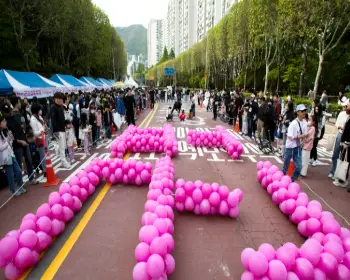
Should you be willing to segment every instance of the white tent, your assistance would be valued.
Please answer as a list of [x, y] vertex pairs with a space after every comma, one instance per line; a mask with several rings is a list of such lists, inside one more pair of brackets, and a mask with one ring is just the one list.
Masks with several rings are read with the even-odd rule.
[[134, 80], [132, 77], [128, 77], [130, 78], [126, 78], [126, 80], [124, 82], [125, 86], [128, 87], [138, 87], [138, 85]]

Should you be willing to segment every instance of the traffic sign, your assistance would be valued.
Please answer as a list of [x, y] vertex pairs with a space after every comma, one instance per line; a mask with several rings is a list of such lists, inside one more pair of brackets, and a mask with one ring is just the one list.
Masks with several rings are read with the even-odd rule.
[[164, 68], [164, 75], [173, 76], [175, 73], [175, 68]]

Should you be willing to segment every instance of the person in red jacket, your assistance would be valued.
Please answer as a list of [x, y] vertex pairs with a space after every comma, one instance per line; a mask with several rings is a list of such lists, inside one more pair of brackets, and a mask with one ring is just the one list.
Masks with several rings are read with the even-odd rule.
[[180, 121], [185, 121], [185, 113], [183, 109], [180, 115], [179, 114]]

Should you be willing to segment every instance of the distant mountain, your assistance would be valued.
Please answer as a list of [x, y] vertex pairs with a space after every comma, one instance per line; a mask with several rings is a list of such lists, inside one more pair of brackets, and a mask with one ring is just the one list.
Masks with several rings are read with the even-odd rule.
[[138, 24], [136, 25], [131, 25], [127, 27], [116, 27], [116, 30], [119, 35], [124, 42], [126, 49], [127, 53], [132, 54], [138, 55], [141, 54], [145, 55], [146, 58], [147, 56], [147, 29], [142, 25]]

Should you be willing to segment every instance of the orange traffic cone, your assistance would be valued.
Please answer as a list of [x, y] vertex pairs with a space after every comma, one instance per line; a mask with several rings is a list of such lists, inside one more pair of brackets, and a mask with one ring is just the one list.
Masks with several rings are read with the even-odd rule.
[[200, 108], [203, 108], [203, 102], [201, 100], [200, 104]]
[[138, 108], [137, 111], [137, 115], [140, 116], [140, 108]]
[[234, 129], [234, 132], [239, 132], [239, 119], [237, 118]]
[[293, 160], [291, 160], [287, 171], [287, 175], [291, 177], [292, 177], [293, 173], [294, 173], [295, 167]]
[[47, 187], [52, 186], [56, 186], [59, 184], [60, 180], [61, 179], [56, 178], [56, 176], [53, 168], [53, 164], [52, 164], [50, 156], [48, 152], [46, 152], [46, 173], [47, 181], [44, 186]]

